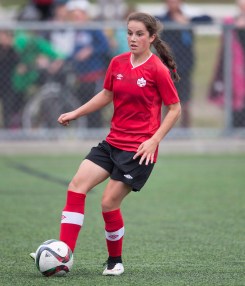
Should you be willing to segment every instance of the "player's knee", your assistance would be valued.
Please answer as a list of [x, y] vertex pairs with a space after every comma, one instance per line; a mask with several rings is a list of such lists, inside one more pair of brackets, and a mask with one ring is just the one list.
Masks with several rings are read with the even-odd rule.
[[86, 193], [90, 190], [89, 187], [84, 180], [79, 180], [75, 177], [74, 177], [69, 184], [68, 189], [75, 192], [87, 194]]
[[106, 196], [108, 197], [103, 197], [101, 203], [101, 207], [103, 212], [105, 212], [113, 210], [118, 208], [119, 206], [118, 207], [118, 202], [115, 198], [111, 197], [110, 197]]

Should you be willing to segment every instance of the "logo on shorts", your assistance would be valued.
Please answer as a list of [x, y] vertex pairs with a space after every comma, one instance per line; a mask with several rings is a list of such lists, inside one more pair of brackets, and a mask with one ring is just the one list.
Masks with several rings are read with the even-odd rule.
[[128, 179], [133, 179], [133, 177], [129, 174], [124, 174], [124, 177]]

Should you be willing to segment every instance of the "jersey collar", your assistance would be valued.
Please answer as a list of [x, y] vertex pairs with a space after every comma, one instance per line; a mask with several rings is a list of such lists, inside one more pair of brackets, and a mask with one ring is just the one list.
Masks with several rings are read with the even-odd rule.
[[138, 67], [144, 64], [151, 58], [152, 54], [152, 52], [150, 55], [145, 61], [138, 65], [134, 66], [132, 62], [132, 52], [130, 55], [130, 61], [132, 68], [133, 69]]

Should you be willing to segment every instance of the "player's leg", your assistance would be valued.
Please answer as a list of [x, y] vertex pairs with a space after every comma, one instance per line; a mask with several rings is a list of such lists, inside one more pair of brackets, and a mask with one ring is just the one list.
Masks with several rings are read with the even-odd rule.
[[77, 172], [71, 181], [68, 188], [67, 194], [67, 198], [65, 206], [62, 213], [60, 232], [60, 240], [65, 242], [70, 247], [72, 251], [74, 251], [79, 232], [83, 224], [84, 216], [85, 203], [86, 195], [90, 190], [103, 181], [108, 178], [109, 174], [106, 170], [94, 163], [89, 160], [85, 159], [81, 164]]
[[121, 204], [123, 200], [131, 191], [131, 187], [120, 181], [110, 179], [110, 180], [103, 194], [102, 201], [102, 213], [105, 223], [105, 230], [106, 240], [108, 252], [108, 257], [106, 269], [104, 270], [103, 275], [118, 275], [123, 274], [124, 270], [122, 262], [122, 250], [124, 231], [124, 223], [122, 215], [120, 209]]
[[[101, 182], [108, 178], [109, 174], [105, 169], [94, 163], [89, 160], [85, 159], [81, 164], [77, 172], [71, 181], [68, 187], [66, 203], [62, 213], [60, 231], [60, 240], [65, 242], [71, 249], [73, 252], [75, 247], [79, 232], [83, 224], [85, 203], [86, 195], [91, 189]], [[31, 258], [35, 259], [35, 253], [30, 253]]]

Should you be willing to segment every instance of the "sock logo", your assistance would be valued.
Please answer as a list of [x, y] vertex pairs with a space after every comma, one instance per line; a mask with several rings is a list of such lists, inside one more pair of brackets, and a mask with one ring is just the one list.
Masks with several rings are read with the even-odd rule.
[[111, 240], [115, 240], [119, 235], [109, 235], [109, 238], [111, 238]]
[[74, 224], [82, 226], [83, 225], [84, 215], [80, 213], [74, 212], [64, 211], [62, 212], [61, 223]]
[[109, 232], [105, 231], [106, 239], [110, 241], [117, 241], [121, 239], [124, 235], [124, 227], [123, 227], [118, 230], [113, 232]]

